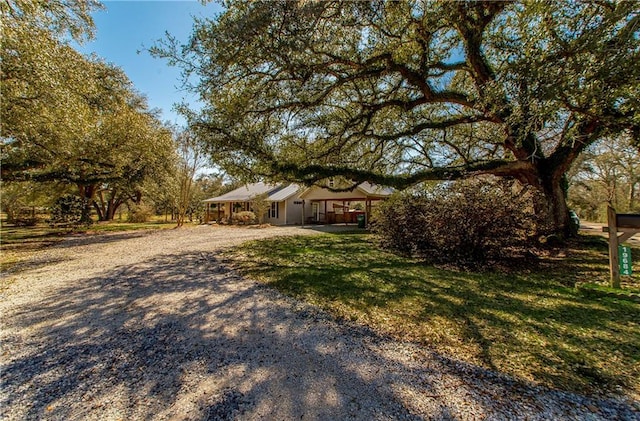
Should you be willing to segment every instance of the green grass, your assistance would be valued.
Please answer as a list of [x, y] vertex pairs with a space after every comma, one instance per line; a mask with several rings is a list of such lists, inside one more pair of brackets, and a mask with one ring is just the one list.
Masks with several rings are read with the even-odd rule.
[[613, 288], [607, 285], [596, 283], [583, 283], [578, 285], [578, 287], [583, 293], [598, 296], [613, 296], [624, 299], [629, 299], [640, 303], [640, 288], [634, 287], [628, 287], [623, 289]]
[[231, 252], [243, 273], [273, 286], [287, 294], [320, 306], [338, 317], [368, 325], [380, 332], [422, 344], [448, 356], [552, 387], [589, 393], [625, 393], [635, 398], [640, 397], [640, 304], [625, 300], [587, 297], [573, 287], [576, 281], [606, 281], [608, 274], [606, 243], [600, 238], [587, 238], [572, 245], [566, 255], [546, 256], [535, 268], [521, 269], [513, 273], [498, 272], [468, 273], [436, 268], [379, 250], [368, 235], [346, 234], [271, 239], [247, 243]]

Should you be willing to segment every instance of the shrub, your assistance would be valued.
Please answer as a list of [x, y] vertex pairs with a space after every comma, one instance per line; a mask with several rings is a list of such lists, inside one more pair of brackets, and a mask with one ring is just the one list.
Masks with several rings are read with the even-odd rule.
[[17, 226], [33, 227], [34, 226], [38, 224], [39, 220], [37, 217], [25, 216], [20, 215], [20, 216], [15, 217], [11, 220], [7, 222], [12, 223]]
[[153, 215], [153, 209], [149, 206], [143, 203], [142, 204], [132, 205], [129, 206], [129, 210], [128, 221], [134, 223], [143, 223], [148, 222]]
[[15, 225], [16, 226], [24, 226], [31, 227], [36, 225], [40, 222], [41, 218], [41, 212], [42, 208], [30, 207], [22, 207], [17, 209], [13, 209], [10, 213], [7, 211], [7, 222]]
[[232, 216], [232, 223], [235, 224], [250, 224], [255, 223], [256, 219], [256, 215], [253, 212], [249, 211], [242, 211], [240, 212], [234, 213]]
[[51, 223], [79, 224], [82, 221], [84, 205], [83, 199], [74, 195], [68, 194], [60, 197], [56, 200], [51, 208]]
[[532, 243], [535, 232], [536, 224], [533, 216], [531, 195], [516, 185], [508, 182], [465, 181], [443, 184], [428, 192], [397, 194], [377, 207], [373, 220], [372, 228], [382, 247], [436, 263], [450, 263], [464, 267], [482, 266], [491, 260], [497, 260], [512, 256], [514, 252], [526, 250]]
[[251, 207], [256, 217], [259, 224], [263, 224], [264, 220], [264, 216], [266, 215], [270, 208], [273, 202], [267, 201], [268, 197], [267, 193], [262, 193], [264, 194], [253, 196], [251, 199]]

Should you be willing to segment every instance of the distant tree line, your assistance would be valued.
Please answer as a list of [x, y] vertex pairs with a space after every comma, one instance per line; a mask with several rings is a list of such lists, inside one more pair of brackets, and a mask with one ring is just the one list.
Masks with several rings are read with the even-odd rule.
[[[57, 213], [62, 209], [80, 213], [78, 219], [83, 222], [112, 220], [126, 208], [131, 219], [146, 219], [155, 212], [168, 212], [181, 223], [201, 210], [196, 201], [202, 199], [204, 192], [215, 194], [222, 184], [219, 176], [207, 177], [198, 172], [203, 166], [203, 155], [188, 132], [161, 122], [158, 111], [150, 109], [144, 97], [136, 91], [132, 83], [121, 69], [95, 56], [83, 56], [71, 46], [72, 40], [81, 43], [92, 36], [94, 28], [91, 13], [101, 5], [94, 1], [46, 2], [8, 0], [0, 3], [3, 19], [2, 64], [1, 68], [2, 100], [0, 107], [0, 120], [2, 171], [2, 209], [10, 219], [16, 219], [18, 211], [26, 206], [49, 207], [56, 205]], [[199, 154], [194, 167], [193, 154]]]
[[569, 204], [582, 218], [592, 221], [606, 222], [606, 209], [608, 205], [613, 206], [618, 213], [640, 213], [640, 149], [631, 145], [628, 138], [619, 137], [595, 144], [588, 148], [569, 174]]

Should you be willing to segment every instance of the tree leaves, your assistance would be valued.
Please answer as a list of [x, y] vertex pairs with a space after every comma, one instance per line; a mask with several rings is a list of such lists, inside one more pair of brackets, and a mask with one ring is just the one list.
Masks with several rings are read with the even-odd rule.
[[171, 134], [148, 109], [145, 99], [136, 92], [127, 76], [118, 68], [95, 57], [85, 57], [73, 49], [63, 37], [65, 30], [75, 36], [91, 33], [90, 11], [94, 2], [57, 0], [52, 2], [33, 2], [23, 1], [2, 3], [10, 9], [5, 20], [1, 70], [3, 99], [0, 109], [0, 128], [2, 135], [2, 177], [6, 180], [60, 181], [78, 186], [83, 196], [90, 192], [89, 202], [99, 192], [104, 190], [134, 195], [148, 177], [155, 177], [171, 168], [174, 158]]
[[359, 181], [382, 181], [401, 187], [439, 176], [466, 177], [481, 173], [512, 177], [546, 192], [558, 225], [568, 220], [561, 189], [563, 175], [586, 147], [601, 137], [628, 132], [640, 133], [638, 105], [640, 9], [635, 2], [441, 2], [243, 2], [229, 1], [225, 12], [216, 19], [197, 21], [189, 45], [156, 48], [156, 55], [168, 57], [175, 63], [186, 62], [201, 81], [193, 87], [205, 101], [205, 108], [190, 120], [196, 134], [207, 141], [219, 164], [230, 172], [275, 177], [294, 177], [310, 183], [339, 170]]

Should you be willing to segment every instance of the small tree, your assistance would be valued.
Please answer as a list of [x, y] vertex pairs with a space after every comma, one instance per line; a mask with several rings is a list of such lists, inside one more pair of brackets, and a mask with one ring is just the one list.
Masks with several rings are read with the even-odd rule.
[[129, 205], [129, 210], [128, 221], [134, 223], [141, 223], [148, 222], [151, 217], [152, 217], [153, 213], [153, 209], [145, 203], [141, 203], [139, 204], [133, 204]]
[[185, 131], [176, 135], [176, 144], [179, 161], [177, 173], [179, 188], [178, 187], [177, 210], [177, 226], [179, 227], [184, 224], [193, 194], [194, 179], [198, 171], [205, 165], [206, 161], [205, 155], [196, 138], [190, 133]]
[[253, 196], [251, 199], [251, 207], [257, 219], [259, 224], [263, 224], [265, 215], [271, 206], [271, 202], [267, 200], [269, 196], [265, 193]]

